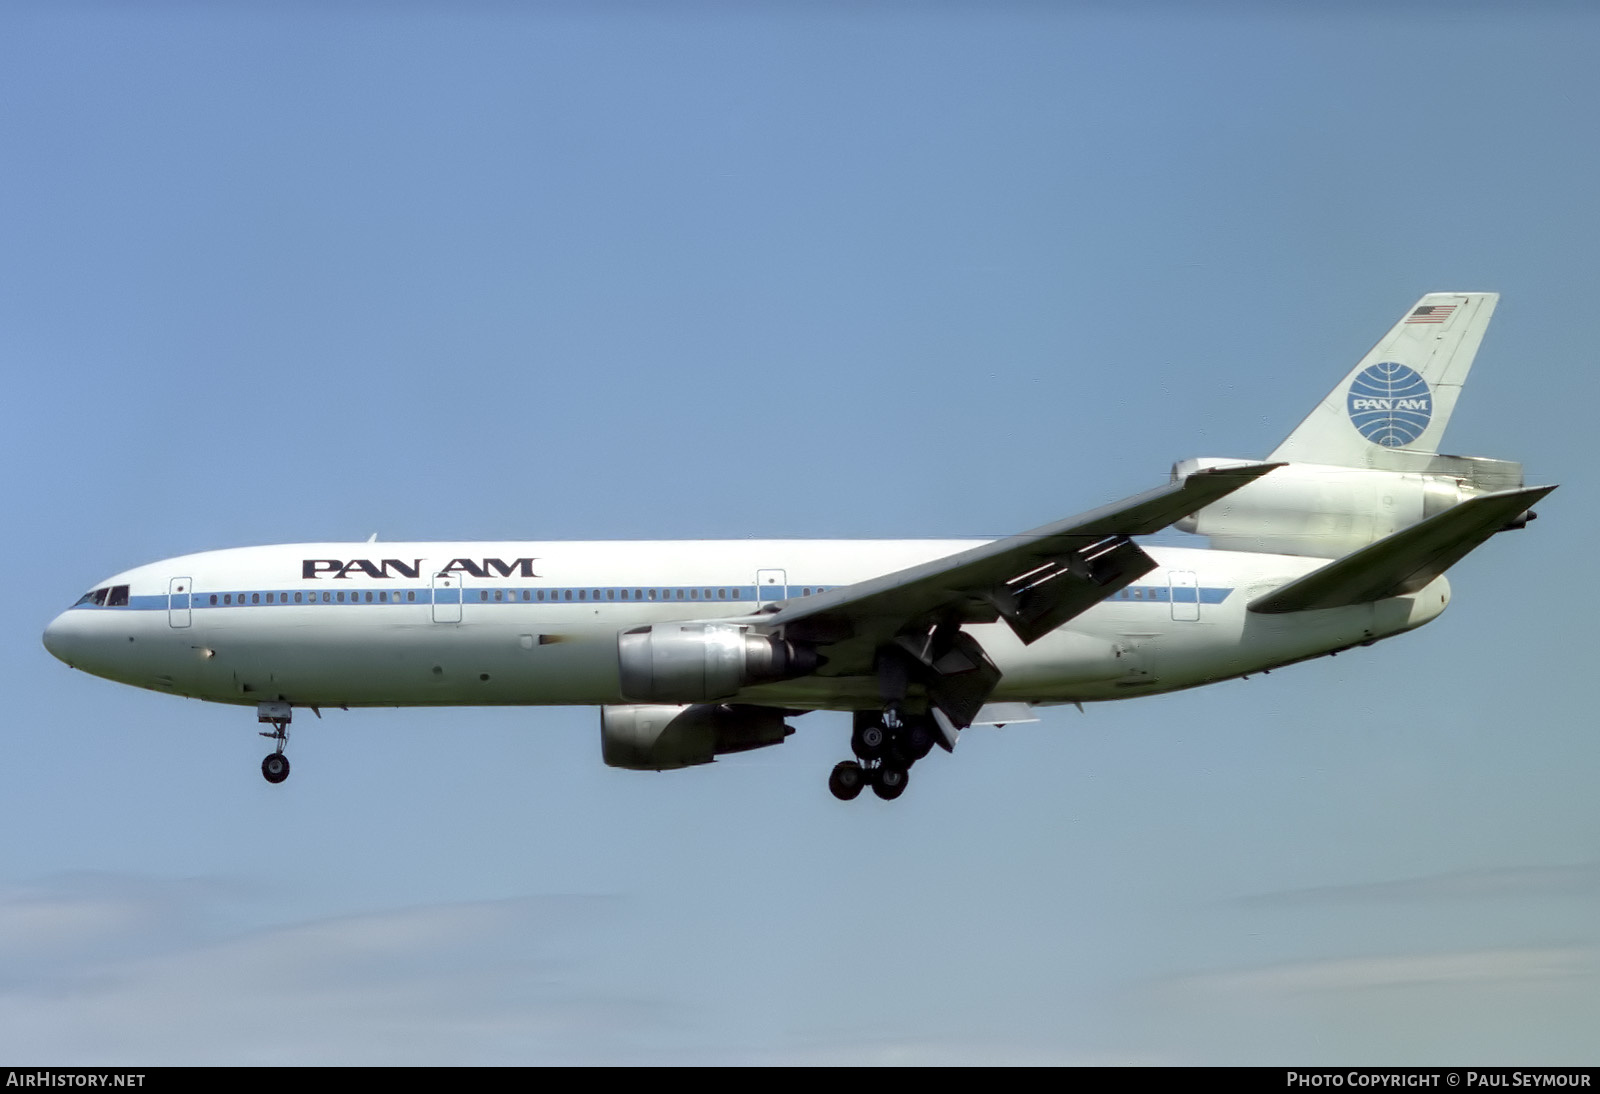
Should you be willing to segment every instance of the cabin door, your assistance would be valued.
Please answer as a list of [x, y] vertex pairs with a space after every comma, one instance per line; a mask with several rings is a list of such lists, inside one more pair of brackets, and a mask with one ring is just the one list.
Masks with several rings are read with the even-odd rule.
[[1169, 571], [1169, 583], [1172, 619], [1176, 621], [1197, 621], [1200, 617], [1199, 591], [1196, 574], [1191, 571]]
[[756, 597], [758, 603], [788, 599], [786, 576], [785, 569], [763, 569], [758, 571]]
[[432, 620], [437, 623], [458, 623], [462, 622], [463, 600], [463, 593], [460, 574], [453, 572], [441, 572], [432, 575]]
[[187, 577], [177, 577], [169, 579], [168, 609], [169, 615], [169, 625], [173, 628], [185, 628], [191, 626], [192, 616], [192, 580]]

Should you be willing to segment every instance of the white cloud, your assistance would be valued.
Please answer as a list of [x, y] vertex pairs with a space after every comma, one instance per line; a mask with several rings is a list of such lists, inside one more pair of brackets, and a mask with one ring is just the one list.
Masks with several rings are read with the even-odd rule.
[[1179, 978], [1170, 982], [1171, 989], [1183, 993], [1268, 995], [1416, 986], [1486, 986], [1592, 977], [1600, 973], [1600, 949], [1585, 946], [1558, 948], [1508, 948], [1432, 954], [1348, 958], [1324, 961], [1291, 963], [1245, 970], [1214, 972]]
[[1417, 901], [1424, 900], [1490, 898], [1507, 896], [1525, 899], [1533, 896], [1592, 897], [1600, 893], [1600, 863], [1581, 863], [1572, 865], [1540, 867], [1510, 867], [1469, 870], [1386, 881], [1314, 887], [1246, 897], [1243, 903], [1264, 905], [1356, 902], [1390, 900]]
[[[169, 936], [159, 912], [172, 903], [158, 895], [132, 896], [113, 878], [102, 893], [51, 894], [40, 890], [0, 895], [0, 946], [13, 953], [36, 953], [32, 964], [0, 980], [0, 1055], [37, 1063], [396, 1063], [593, 1061], [628, 1052], [664, 1020], [666, 1007], [592, 988], [575, 969], [590, 944], [587, 927], [613, 903], [604, 898], [562, 897], [447, 904], [277, 926], [221, 938]], [[33, 948], [42, 942], [50, 948], [42, 959]]]
[[1156, 1066], [1172, 1062], [1145, 1052], [1071, 1051], [1026, 1044], [955, 1039], [951, 1040], [903, 1040], [822, 1045], [768, 1054], [758, 1054], [740, 1062], [763, 1066], [845, 1067], [984, 1067], [1007, 1066], [1049, 1067], [1084, 1066]]

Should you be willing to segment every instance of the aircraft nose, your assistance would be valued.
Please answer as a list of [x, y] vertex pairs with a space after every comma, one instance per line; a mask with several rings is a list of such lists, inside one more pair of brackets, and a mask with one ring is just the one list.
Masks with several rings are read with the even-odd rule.
[[43, 645], [53, 656], [69, 665], [73, 664], [72, 658], [76, 647], [73, 621], [69, 617], [71, 612], [63, 612], [48, 624], [42, 636]]

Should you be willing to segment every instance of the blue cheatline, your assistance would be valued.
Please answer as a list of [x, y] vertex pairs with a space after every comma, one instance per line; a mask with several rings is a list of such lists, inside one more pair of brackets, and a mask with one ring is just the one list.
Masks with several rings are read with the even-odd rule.
[[[758, 602], [757, 592], [769, 594], [771, 590], [754, 586], [638, 586], [614, 587], [592, 586], [574, 587], [492, 587], [434, 590], [427, 586], [386, 589], [334, 589], [197, 591], [173, 597], [163, 594], [133, 595], [125, 605], [76, 604], [73, 609], [97, 611], [164, 611], [170, 608], [201, 610], [229, 608], [313, 606], [386, 606], [466, 603], [480, 606], [600, 603], [679, 604], [743, 604]], [[1160, 602], [1194, 602], [1194, 597], [1176, 596], [1167, 585], [1129, 586], [1108, 600]], [[1200, 604], [1219, 604], [1233, 591], [1231, 587], [1201, 587], [1193, 591]], [[837, 586], [789, 584], [789, 599], [804, 599], [807, 588], [812, 596]]]

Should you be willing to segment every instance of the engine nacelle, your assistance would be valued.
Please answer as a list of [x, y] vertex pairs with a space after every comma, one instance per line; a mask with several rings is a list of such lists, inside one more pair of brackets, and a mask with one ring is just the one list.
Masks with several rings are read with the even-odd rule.
[[[1521, 465], [1453, 457], [1433, 457], [1445, 468], [1439, 471], [1400, 472], [1297, 463], [1282, 467], [1175, 524], [1180, 530], [1210, 537], [1215, 548], [1336, 558], [1488, 491], [1521, 486]], [[1173, 482], [1204, 468], [1245, 464], [1251, 461], [1206, 458], [1186, 460], [1174, 465]]]
[[816, 668], [820, 661], [814, 650], [773, 636], [755, 633], [747, 626], [728, 623], [673, 623], [640, 627], [619, 634], [618, 645], [621, 693], [627, 698], [641, 702], [666, 703], [701, 703], [733, 696], [743, 687], [802, 676]]
[[687, 706], [657, 705], [626, 705], [601, 707], [602, 755], [607, 766], [639, 770], [668, 770], [712, 762], [715, 756], [779, 744], [792, 732], [780, 710], [762, 707], [708, 704]]

